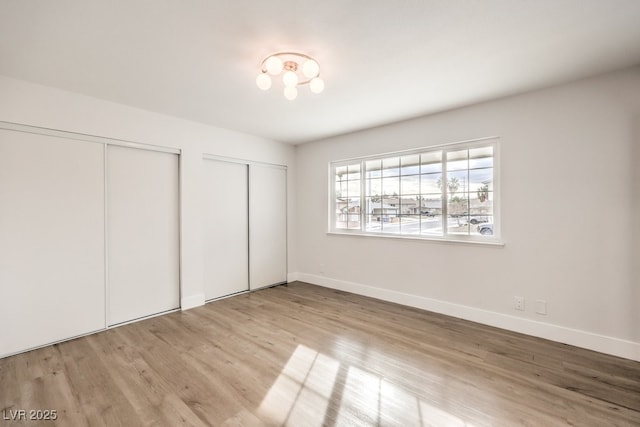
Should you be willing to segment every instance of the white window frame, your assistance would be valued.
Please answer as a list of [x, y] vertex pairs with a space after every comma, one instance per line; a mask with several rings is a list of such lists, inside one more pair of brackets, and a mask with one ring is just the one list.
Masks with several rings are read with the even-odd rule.
[[[329, 162], [329, 173], [328, 234], [367, 236], [391, 238], [412, 239], [431, 241], [438, 241], [503, 245], [501, 240], [500, 213], [500, 139], [496, 136], [458, 142], [430, 146], [414, 149], [340, 160]], [[442, 186], [441, 194], [442, 202], [441, 210], [442, 224], [442, 235], [422, 235], [382, 232], [366, 230], [366, 209], [360, 208], [359, 217], [359, 228], [336, 228], [336, 194], [337, 190], [335, 176], [337, 168], [356, 164], [360, 164], [360, 185], [359, 198], [361, 207], [365, 206], [366, 200], [366, 171], [365, 166], [367, 161], [388, 159], [396, 157], [442, 151], [442, 181], [447, 183], [446, 153], [460, 150], [493, 146], [493, 235], [453, 234], [448, 232], [447, 191], [446, 185]], [[403, 197], [401, 192], [398, 197]]]

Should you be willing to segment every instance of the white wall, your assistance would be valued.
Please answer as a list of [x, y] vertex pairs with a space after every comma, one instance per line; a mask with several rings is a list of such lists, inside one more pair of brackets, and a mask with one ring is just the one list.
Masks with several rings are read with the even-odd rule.
[[[386, 126], [302, 145], [297, 150], [298, 279], [395, 301], [630, 358], [640, 360], [640, 272], [639, 268], [640, 176], [640, 67], [625, 71]], [[495, 247], [327, 234], [328, 161], [496, 135], [501, 138], [502, 230], [505, 247]], [[548, 301], [548, 316], [533, 313], [536, 298]], [[514, 295], [526, 297], [526, 311], [513, 310]]]
[[183, 309], [202, 304], [204, 300], [203, 275], [203, 257], [201, 189], [201, 170], [203, 153], [284, 165], [288, 166], [288, 183], [289, 251], [289, 267], [295, 269], [295, 241], [293, 237], [295, 180], [294, 147], [262, 138], [205, 125], [76, 94], [0, 76], [0, 121], [22, 124], [155, 145], [182, 149], [181, 166], [181, 304]]

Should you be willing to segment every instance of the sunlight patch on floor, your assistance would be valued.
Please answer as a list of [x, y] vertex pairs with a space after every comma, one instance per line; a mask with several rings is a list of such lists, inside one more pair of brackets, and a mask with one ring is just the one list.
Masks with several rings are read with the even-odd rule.
[[406, 390], [378, 375], [353, 366], [344, 366], [334, 359], [303, 345], [299, 345], [294, 352], [258, 408], [258, 417], [275, 424], [289, 426], [320, 426], [329, 424], [342, 425], [393, 425], [473, 427], [461, 419], [420, 399]]
[[258, 414], [278, 424], [295, 426], [306, 425], [322, 425], [327, 407], [330, 400], [339, 366], [338, 362], [303, 345], [299, 345], [273, 385], [263, 400], [258, 410]]

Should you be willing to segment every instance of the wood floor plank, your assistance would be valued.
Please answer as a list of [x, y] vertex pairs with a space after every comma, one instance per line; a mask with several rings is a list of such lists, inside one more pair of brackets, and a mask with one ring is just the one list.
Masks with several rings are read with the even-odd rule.
[[[0, 407], [4, 412], [22, 409], [56, 409], [58, 420], [27, 425], [68, 426], [101, 425], [179, 426], [460, 426], [636, 426], [640, 425], [640, 363], [412, 308], [295, 281], [287, 287], [276, 287], [220, 300], [192, 310], [168, 314], [0, 360]], [[3, 425], [27, 426], [24, 421], [1, 420]]]

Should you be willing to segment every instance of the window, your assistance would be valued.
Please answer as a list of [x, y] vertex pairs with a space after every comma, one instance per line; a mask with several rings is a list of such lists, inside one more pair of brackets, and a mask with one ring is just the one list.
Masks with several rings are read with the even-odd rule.
[[497, 173], [498, 142], [495, 137], [471, 142], [451, 144], [415, 150], [334, 162], [330, 163], [331, 176], [330, 231], [335, 232], [374, 235], [396, 235], [421, 238], [492, 241], [498, 238], [497, 208], [498, 192]]

